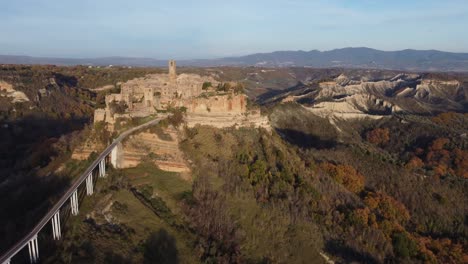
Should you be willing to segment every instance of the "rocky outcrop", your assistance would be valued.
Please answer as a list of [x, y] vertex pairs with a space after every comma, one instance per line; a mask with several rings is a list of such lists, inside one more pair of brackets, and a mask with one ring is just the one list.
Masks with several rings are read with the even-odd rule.
[[98, 92], [106, 91], [111, 90], [115, 88], [115, 85], [106, 85], [92, 89], [90, 89], [91, 91]]
[[0, 96], [5, 97], [11, 98], [13, 104], [14, 103], [26, 102], [30, 101], [30, 100], [24, 92], [15, 90], [12, 85], [6, 82], [2, 81], [0, 81]]
[[449, 81], [445, 81], [429, 79], [421, 80], [421, 83], [416, 87], [415, 92], [415, 97], [419, 99], [443, 98], [445, 97], [452, 98], [463, 92], [459, 82], [455, 80]]
[[102, 143], [98, 143], [93, 139], [90, 138], [83, 144], [73, 150], [71, 158], [77, 160], [84, 160], [88, 159], [92, 152], [98, 152], [106, 147]]
[[203, 114], [208, 115], [212, 114], [216, 115], [223, 114], [240, 114], [246, 112], [246, 106], [247, 100], [245, 95], [241, 94], [233, 94], [218, 95], [202, 97], [193, 98], [181, 101], [179, 105], [187, 108], [187, 112], [197, 114]]
[[188, 127], [193, 127], [197, 125], [206, 125], [221, 128], [233, 127], [237, 128], [242, 127], [251, 127], [264, 128], [267, 130], [271, 130], [271, 126], [267, 116], [261, 115], [259, 111], [253, 111], [243, 114], [231, 114], [225, 113], [211, 114], [206, 114], [188, 113], [186, 117], [186, 123]]
[[178, 148], [179, 141], [177, 133], [177, 129], [172, 128], [154, 130], [158, 132], [156, 132], [149, 130], [131, 136], [123, 144], [123, 149], [122, 160], [120, 164], [122, 168], [134, 167], [145, 160], [154, 162], [160, 169], [175, 172], [188, 172], [189, 168], [186, 163], [182, 153]]

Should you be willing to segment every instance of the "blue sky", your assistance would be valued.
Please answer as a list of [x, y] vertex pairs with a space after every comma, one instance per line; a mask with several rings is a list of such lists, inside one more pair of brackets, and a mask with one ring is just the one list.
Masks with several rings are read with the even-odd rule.
[[336, 48], [364, 46], [383, 50], [416, 49], [435, 49], [468, 53], [468, 0], [462, 0], [293, 0], [231, 0], [201, 0], [195, 1], [165, 0], [0, 0], [0, 54], [65, 57], [131, 56], [142, 57], [165, 58], [210, 58], [282, 50], [328, 50]]

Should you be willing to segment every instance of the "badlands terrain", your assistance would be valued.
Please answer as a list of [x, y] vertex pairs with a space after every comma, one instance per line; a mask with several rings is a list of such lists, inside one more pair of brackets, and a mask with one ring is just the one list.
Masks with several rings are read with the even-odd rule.
[[81, 200], [80, 215], [67, 217], [62, 241], [51, 241], [47, 232], [40, 237], [41, 259], [44, 263], [400, 263], [464, 263], [468, 258], [468, 240], [466, 215], [468, 167], [468, 73], [434, 73], [357, 69], [270, 68], [248, 67], [178, 68], [179, 73], [193, 73], [208, 76], [221, 83], [240, 82], [248, 99], [249, 114], [232, 118], [210, 114], [194, 115], [175, 108], [152, 116], [119, 120], [111, 132], [103, 122], [93, 123], [94, 110], [106, 106], [105, 95], [120, 92], [121, 84], [148, 75], [168, 72], [161, 68], [22, 66], [3, 65], [0, 69], [0, 238], [0, 252], [4, 252], [33, 226], [71, 183], [118, 133], [160, 115], [163, 119], [159, 124], [134, 134], [122, 143], [123, 154], [120, 168], [108, 168], [108, 177], [98, 181], [94, 195]]

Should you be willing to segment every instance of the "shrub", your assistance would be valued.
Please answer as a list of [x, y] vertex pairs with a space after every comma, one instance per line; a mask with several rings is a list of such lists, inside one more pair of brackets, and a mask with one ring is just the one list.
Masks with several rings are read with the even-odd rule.
[[406, 233], [402, 232], [401, 233], [397, 233], [393, 234], [392, 238], [392, 242], [394, 250], [394, 252], [398, 257], [405, 258], [406, 258], [417, 255], [417, 245]]
[[182, 110], [178, 109], [174, 110], [172, 115], [167, 118], [169, 123], [170, 124], [175, 127], [177, 128], [183, 123], [184, 115]]
[[358, 172], [355, 168], [349, 165], [336, 165], [326, 162], [325, 162], [320, 165], [323, 170], [327, 173], [335, 180], [339, 183], [343, 185], [349, 190], [355, 193], [358, 193], [364, 189], [364, 185], [365, 179], [363, 175]]
[[114, 113], [121, 114], [125, 113], [125, 112], [128, 107], [125, 102], [121, 101], [120, 102], [112, 101], [109, 105], [110, 110]]
[[212, 87], [212, 83], [210, 82], [204, 82], [202, 88], [202, 90], [206, 90], [210, 87]]
[[377, 145], [381, 146], [385, 145], [389, 142], [390, 138], [389, 128], [377, 128], [375, 129], [370, 131], [366, 133], [366, 137], [367, 141], [375, 145]]
[[175, 239], [163, 229], [161, 229], [157, 232], [152, 232], [145, 242], [144, 247], [144, 263], [179, 263], [178, 252]]

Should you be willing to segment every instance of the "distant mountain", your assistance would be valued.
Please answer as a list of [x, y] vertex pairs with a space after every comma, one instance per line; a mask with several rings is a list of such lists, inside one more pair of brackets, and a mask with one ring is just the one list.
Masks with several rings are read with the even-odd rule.
[[239, 57], [225, 58], [218, 60], [218, 63], [230, 65], [251, 65], [273, 67], [304, 66], [324, 68], [322, 67], [366, 68], [389, 69], [420, 71], [468, 71], [468, 53], [455, 53], [432, 50], [414, 50], [390, 51], [383, 51], [367, 48], [344, 48], [321, 52], [317, 50], [308, 51], [280, 51], [269, 53], [260, 53]]
[[63, 65], [67, 66], [78, 65], [82, 65], [105, 66], [111, 65], [128, 66], [151, 66], [158, 67], [167, 65], [167, 60], [160, 60], [149, 58], [114, 57], [90, 58], [54, 58], [42, 57], [20, 56], [4, 55], [0, 55], [0, 64], [40, 64]]
[[[455, 53], [432, 50], [419, 50], [383, 51], [367, 48], [344, 48], [327, 51], [320, 51], [316, 50], [306, 51], [277, 51], [269, 53], [260, 53], [237, 57], [230, 57], [215, 59], [179, 60], [177, 65], [184, 66], [251, 66], [274, 67], [307, 67], [328, 68], [332, 67], [353, 68], [363, 68], [386, 69], [417, 71], [468, 71], [468, 53]], [[82, 59], [64, 58], [52, 58], [21, 56], [10, 56], [0, 55], [0, 63], [7, 64], [46, 64], [69, 65], [115, 65], [138, 66], [152, 66], [157, 67], [166, 66], [168, 61], [148, 58], [111, 57]]]

